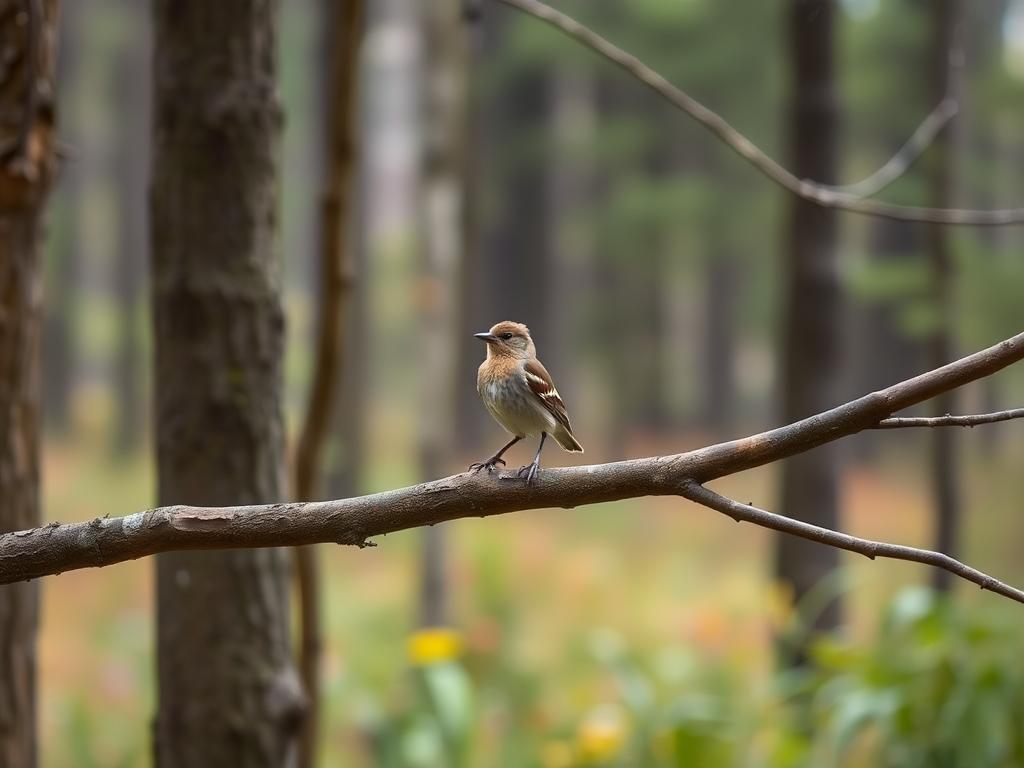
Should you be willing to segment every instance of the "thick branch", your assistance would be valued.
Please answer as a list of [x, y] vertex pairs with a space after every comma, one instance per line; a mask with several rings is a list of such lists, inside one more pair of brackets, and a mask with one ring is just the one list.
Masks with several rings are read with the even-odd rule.
[[[549, 24], [615, 64], [702, 125], [773, 182], [796, 196], [820, 206], [891, 219], [961, 225], [992, 226], [1024, 223], [1024, 209], [981, 210], [903, 206], [869, 199], [840, 187], [832, 187], [796, 177], [740, 133], [722, 117], [671, 83], [667, 79], [609, 41], [569, 16], [536, 0], [499, 0]], [[917, 144], [913, 138], [894, 159], [896, 167], [882, 174], [882, 182], [891, 183], [893, 170], [903, 173]], [[920, 130], [932, 139], [939, 128], [927, 120]], [[864, 183], [871, 182], [868, 188], [877, 186], [878, 178], [874, 175]]]
[[978, 585], [983, 589], [1002, 595], [1018, 602], [1024, 603], [1024, 592], [1006, 584], [945, 554], [928, 550], [865, 539], [790, 518], [729, 499], [695, 482], [684, 484], [681, 495], [697, 503], [728, 515], [738, 522], [743, 521], [841, 549], [861, 554], [873, 559], [878, 557], [911, 561], [934, 566], [961, 577]]
[[0, 536], [0, 584], [89, 567], [98, 567], [167, 551], [249, 547], [290, 546], [326, 542], [366, 546], [370, 537], [459, 518], [488, 516], [530, 509], [579, 506], [645, 496], [680, 495], [693, 485], [773, 462], [879, 424], [893, 413], [948, 390], [992, 374], [1024, 357], [1024, 333], [960, 360], [801, 421], [738, 440], [680, 454], [579, 467], [545, 469], [531, 487], [506, 475], [462, 474], [411, 487], [345, 500], [213, 508], [178, 506], [159, 508], [115, 519], [98, 518], [84, 523], [50, 525]]
[[970, 427], [1024, 418], [1024, 408], [1019, 408], [989, 413], [956, 416], [948, 415], [937, 417], [897, 417], [884, 419], [876, 425], [874, 429], [888, 429], [918, 427], [931, 427], [954, 426]]

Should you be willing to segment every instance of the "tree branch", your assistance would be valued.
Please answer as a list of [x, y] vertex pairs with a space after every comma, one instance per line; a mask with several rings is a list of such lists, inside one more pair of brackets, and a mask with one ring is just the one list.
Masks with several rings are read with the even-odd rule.
[[898, 417], [884, 419], [872, 428], [876, 429], [894, 429], [898, 428], [955, 426], [970, 427], [1024, 418], [1024, 408], [1020, 408], [988, 413], [956, 416], [948, 415], [937, 417]]
[[832, 191], [860, 198], [872, 197], [886, 188], [899, 178], [933, 141], [939, 133], [959, 111], [958, 101], [951, 97], [945, 97], [921, 123], [904, 145], [881, 167], [868, 177], [857, 183], [846, 185], [829, 185], [825, 187]]
[[303, 503], [297, 502], [220, 508], [176, 506], [153, 509], [120, 518], [99, 518], [83, 523], [49, 525], [0, 535], [0, 585], [81, 568], [104, 566], [165, 551], [301, 545], [326, 542], [368, 547], [370, 537], [454, 519], [488, 516], [530, 509], [579, 506], [638, 497], [693, 494], [695, 485], [785, 458], [877, 425], [894, 413], [948, 390], [992, 374], [1024, 358], [1024, 332], [957, 361], [798, 422], [737, 440], [684, 453], [579, 467], [545, 469], [530, 487], [510, 475], [462, 474], [406, 488], [351, 499]]
[[[899, 220], [975, 226], [998, 226], [1024, 223], [1024, 208], [984, 210], [903, 206], [864, 198], [864, 193], [856, 194], [847, 188], [830, 186], [798, 178], [746, 138], [719, 115], [671, 83], [664, 77], [606, 39], [569, 16], [536, 0], [498, 0], [554, 27], [618, 66], [709, 130], [734, 151], [772, 181], [792, 194], [817, 205], [867, 215]], [[906, 170], [920, 142], [920, 133], [930, 140], [940, 128], [927, 119], [916, 134], [918, 141], [911, 139], [885, 167], [862, 183], [869, 189], [878, 186], [880, 176], [884, 186]], [[945, 100], [938, 108], [937, 122], [944, 113]]]
[[751, 522], [762, 527], [789, 534], [830, 546], [864, 555], [872, 560], [879, 557], [923, 563], [945, 570], [974, 583], [985, 589], [1024, 604], [1024, 591], [1010, 586], [947, 555], [934, 551], [860, 538], [760, 509], [748, 504], [742, 504], [721, 495], [695, 482], [688, 482], [683, 485], [680, 495], [697, 503], [730, 516], [737, 521]]

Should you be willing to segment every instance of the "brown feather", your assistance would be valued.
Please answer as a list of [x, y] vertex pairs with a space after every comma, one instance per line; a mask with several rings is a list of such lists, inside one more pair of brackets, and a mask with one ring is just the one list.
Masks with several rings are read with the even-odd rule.
[[535, 358], [525, 362], [524, 369], [527, 382], [531, 391], [564, 429], [571, 441], [569, 445], [565, 445], [560, 438], [559, 442], [568, 450], [583, 450], [572, 434], [572, 430], [566, 408], [555, 386], [551, 376], [541, 362]]

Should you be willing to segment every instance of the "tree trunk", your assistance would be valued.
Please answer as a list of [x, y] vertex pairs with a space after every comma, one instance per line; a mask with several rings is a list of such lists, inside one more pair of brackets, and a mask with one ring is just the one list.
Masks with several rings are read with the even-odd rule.
[[[160, 503], [241, 504], [283, 499], [283, 432], [280, 406], [283, 317], [280, 302], [280, 267], [276, 254], [280, 114], [276, 86], [276, 3], [271, 0], [226, 0], [216, 3], [157, 0], [154, 6], [154, 132], [150, 222], [154, 318], [156, 443]], [[285, 551], [269, 549], [170, 553], [158, 556], [158, 706], [154, 763], [161, 768], [287, 766], [295, 759], [305, 702], [289, 648], [288, 565]]]
[[[462, 21], [462, 0], [438, 0], [423, 7], [421, 21], [424, 32], [424, 99], [420, 127], [422, 135], [421, 198], [420, 300], [418, 333], [421, 352], [422, 392], [419, 458], [423, 473], [428, 478], [445, 474], [453, 454], [453, 425], [456, 400], [454, 374], [456, 369], [455, 304], [452, 289], [463, 254], [464, 144], [466, 93], [466, 41]], [[421, 575], [421, 625], [438, 626], [447, 623], [447, 592], [445, 527], [437, 526], [425, 529]]]
[[[954, 429], [931, 430], [932, 450], [932, 484], [935, 504], [936, 550], [957, 558], [959, 550], [958, 534], [960, 487], [958, 456], [961, 432]], [[931, 225], [927, 230], [931, 269], [932, 291], [936, 309], [936, 324], [928, 344], [928, 367], [937, 367], [951, 360], [954, 353], [953, 342], [955, 275], [952, 234], [947, 226]], [[962, 7], [959, 0], [937, 0], [932, 9], [931, 69], [932, 73], [932, 94], [935, 101], [950, 93], [959, 96], [959, 82], [963, 52], [961, 41]], [[957, 140], [957, 122], [950, 122], [938, 135], [932, 148], [931, 185], [933, 207], [955, 207], [955, 160]], [[933, 400], [934, 416], [957, 412], [957, 399], [955, 390], [940, 394]], [[951, 575], [936, 569], [932, 584], [942, 592], [951, 589]]]
[[[0, 533], [34, 527], [40, 524], [39, 496], [41, 311], [40, 302], [40, 219], [54, 170], [53, 103], [57, 15], [57, 0], [31, 4], [25, 18], [22, 2], [0, 2], [0, 36], [9, 66], [0, 89], [0, 144], [5, 148], [0, 158], [0, 500]], [[27, 768], [37, 765], [36, 716], [36, 643], [38, 628], [38, 581], [0, 587], [0, 765]]]
[[[788, 257], [788, 287], [783, 328], [781, 384], [784, 424], [813, 414], [833, 405], [841, 359], [841, 294], [836, 261], [836, 217], [835, 212], [792, 197], [787, 245]], [[789, 7], [789, 44], [791, 48], [792, 103], [789, 112], [789, 141], [794, 175], [830, 184], [835, 179], [838, 112], [833, 55], [833, 24], [836, 0], [791, 0]], [[787, 460], [783, 467], [781, 513], [828, 528], [836, 528], [838, 513], [838, 457], [834, 444]], [[793, 537], [778, 536], [776, 542], [776, 567], [779, 580], [790, 589], [797, 603], [820, 582], [833, 574], [838, 566], [838, 551]], [[830, 600], [825, 608], [805, 618], [812, 630], [823, 631], [836, 627], [841, 619], [838, 600]], [[805, 660], [805, 646], [784, 650], [796, 664]]]
[[120, 132], [115, 150], [118, 205], [117, 266], [115, 284], [119, 321], [114, 381], [117, 400], [114, 451], [121, 456], [128, 456], [138, 450], [142, 432], [144, 413], [139, 303], [145, 262], [147, 221], [146, 206], [147, 162], [149, 157], [151, 60], [149, 46], [148, 13], [133, 0], [129, 0], [120, 7], [128, 19], [128, 30], [120, 52], [119, 69], [124, 75], [124, 88], [121, 92], [121, 117], [117, 122]]

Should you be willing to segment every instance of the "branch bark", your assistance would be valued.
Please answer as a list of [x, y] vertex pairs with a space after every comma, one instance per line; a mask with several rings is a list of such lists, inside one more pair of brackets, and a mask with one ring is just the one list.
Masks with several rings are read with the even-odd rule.
[[[774, 183], [796, 196], [822, 207], [899, 220], [974, 226], [1000, 226], [1024, 223], [1024, 208], [986, 210], [905, 206], [869, 199], [864, 194], [852, 194], [848, 188], [832, 186], [797, 177], [755, 145], [719, 115], [677, 87], [638, 59], [571, 17], [536, 0], [497, 0], [549, 24], [615, 64], [702, 125]], [[908, 159], [900, 170], [901, 161], [897, 160], [895, 170], [906, 171], [918, 143], [912, 138], [897, 154], [905, 153]], [[933, 138], [941, 126], [935, 127], [929, 117], [915, 133], [919, 141], [922, 130], [927, 138]], [[892, 167], [881, 176], [886, 185], [896, 178]], [[875, 173], [868, 180], [868, 191], [879, 182]], [[936, 113], [944, 114], [941, 102]]]
[[[289, 546], [328, 542], [366, 547], [371, 537], [459, 518], [488, 516], [537, 508], [572, 507], [644, 496], [695, 495], [695, 485], [782, 459], [875, 426], [897, 412], [943, 392], [990, 375], [1024, 358], [1024, 337], [1024, 332], [962, 359], [800, 421], [748, 437], [683, 453], [580, 467], [544, 469], [531, 487], [513, 480], [511, 475], [461, 474], [415, 486], [350, 499], [221, 507], [167, 506], [119, 518], [101, 518], [74, 524], [57, 524], [0, 535], [0, 585], [87, 567], [100, 567], [166, 551]], [[1000, 583], [986, 576], [980, 585], [1024, 603], [1024, 596], [1009, 588], [994, 589]], [[919, 561], [943, 567], [952, 564], [934, 553]]]
[[837, 548], [862, 554], [871, 559], [879, 557], [917, 562], [933, 566], [977, 584], [983, 589], [1002, 595], [1018, 602], [1024, 603], [1024, 591], [1008, 585], [943, 553], [861, 538], [824, 528], [734, 501], [694, 482], [684, 483], [681, 493], [683, 497], [729, 516], [738, 522], [750, 522], [760, 526]]
[[943, 416], [931, 417], [899, 417], [884, 419], [876, 425], [874, 429], [889, 429], [919, 427], [935, 427], [952, 426], [971, 427], [1024, 418], [1024, 408], [1020, 408], [988, 413], [955, 416], [947, 414]]

